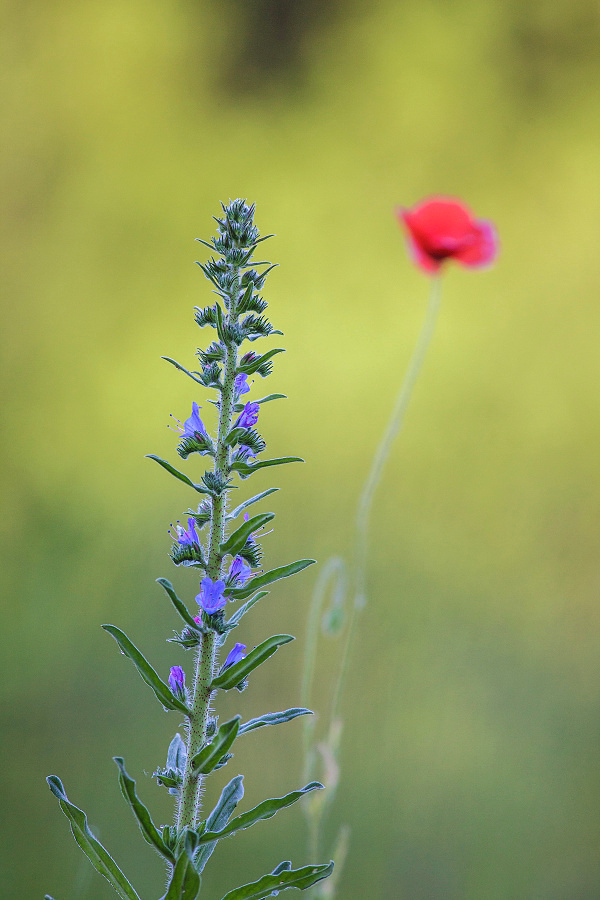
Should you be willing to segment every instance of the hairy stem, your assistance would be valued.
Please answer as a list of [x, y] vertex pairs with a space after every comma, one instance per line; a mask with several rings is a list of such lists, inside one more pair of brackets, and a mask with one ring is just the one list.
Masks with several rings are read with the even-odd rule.
[[[210, 686], [213, 678], [217, 652], [217, 636], [213, 631], [203, 635], [195, 660], [195, 671], [188, 731], [187, 758], [178, 811], [177, 824], [178, 830], [196, 827], [200, 818], [202, 785], [203, 777], [194, 773], [191, 767], [191, 760], [206, 742], [211, 696]], [[225, 442], [227, 435], [231, 429], [233, 416], [235, 371], [237, 364], [237, 346], [229, 342], [226, 346], [226, 356], [223, 387], [221, 392], [220, 411], [214, 469], [215, 474], [226, 478], [229, 462], [229, 449]], [[212, 496], [212, 511], [207, 564], [207, 575], [214, 581], [221, 576], [222, 558], [220, 547], [224, 538], [226, 507], [226, 491]]]

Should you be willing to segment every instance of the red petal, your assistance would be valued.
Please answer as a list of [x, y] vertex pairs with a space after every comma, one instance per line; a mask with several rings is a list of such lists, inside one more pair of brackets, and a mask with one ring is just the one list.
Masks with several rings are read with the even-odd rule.
[[497, 254], [498, 243], [493, 224], [484, 220], [476, 220], [467, 206], [455, 197], [432, 196], [410, 209], [401, 208], [396, 210], [397, 219], [407, 232], [409, 248], [413, 260], [420, 268], [429, 273], [437, 273], [445, 259], [454, 258], [466, 267], [480, 267], [490, 264]]
[[463, 265], [472, 268], [478, 268], [491, 265], [498, 253], [498, 239], [495, 227], [490, 221], [484, 220], [480, 220], [474, 224], [476, 237], [474, 242], [468, 247], [453, 254], [454, 258]]
[[405, 212], [404, 219], [411, 232], [416, 233], [426, 239], [434, 241], [438, 238], [448, 238], [461, 239], [470, 233], [474, 223], [474, 219], [469, 209], [459, 201], [452, 198], [438, 197], [433, 197], [422, 202], [412, 209]]
[[443, 261], [425, 253], [419, 243], [414, 240], [411, 236], [407, 236], [407, 243], [409, 254], [416, 265], [428, 274], [434, 274], [438, 272]]

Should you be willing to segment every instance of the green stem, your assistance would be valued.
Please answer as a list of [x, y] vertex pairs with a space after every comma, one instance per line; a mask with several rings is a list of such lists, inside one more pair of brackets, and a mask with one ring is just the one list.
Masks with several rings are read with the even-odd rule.
[[426, 316], [420, 335], [401, 386], [389, 421], [376, 452], [359, 500], [356, 519], [354, 580], [355, 588], [337, 682], [333, 697], [331, 717], [333, 722], [338, 718], [345, 681], [355, 635], [358, 614], [367, 601], [365, 588], [368, 544], [368, 532], [373, 499], [394, 441], [403, 426], [406, 412], [416, 383], [424, 362], [434, 332], [441, 301], [441, 278], [435, 277], [432, 281]]
[[194, 828], [197, 824], [202, 783], [202, 778], [193, 772], [191, 765], [192, 757], [205, 745], [211, 693], [210, 686], [213, 676], [216, 646], [216, 633], [210, 632], [202, 635], [196, 658], [196, 668], [188, 730], [187, 758], [178, 811], [177, 826], [179, 831], [185, 828]]
[[[196, 655], [188, 733], [187, 758], [178, 810], [177, 823], [178, 830], [196, 827], [200, 818], [202, 785], [203, 778], [192, 771], [191, 760], [206, 742], [208, 721], [212, 693], [210, 689], [214, 674], [218, 646], [216, 633], [210, 632], [203, 635]], [[237, 362], [237, 345], [226, 343], [226, 356], [223, 387], [221, 393], [220, 410], [214, 472], [223, 477], [227, 476], [229, 464], [229, 449], [225, 442], [232, 425], [234, 401], [234, 385]], [[224, 538], [226, 507], [226, 492], [212, 496], [212, 511], [206, 574], [214, 581], [221, 576], [222, 558], [220, 548]]]

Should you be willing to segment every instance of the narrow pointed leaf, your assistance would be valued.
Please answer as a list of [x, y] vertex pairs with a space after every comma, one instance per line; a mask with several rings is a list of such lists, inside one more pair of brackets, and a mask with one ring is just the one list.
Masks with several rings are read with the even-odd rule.
[[216, 734], [208, 745], [204, 747], [192, 758], [191, 763], [193, 770], [200, 775], [205, 775], [210, 773], [217, 765], [221, 759], [228, 751], [232, 745], [238, 733], [241, 718], [239, 715], [220, 726]]
[[197, 842], [197, 838], [195, 832], [188, 830], [185, 837], [184, 848], [175, 865], [167, 891], [161, 900], [196, 900], [200, 891], [201, 879], [194, 865], [193, 858]]
[[47, 782], [52, 792], [58, 799], [63, 812], [69, 820], [73, 836], [94, 867], [111, 885], [122, 900], [140, 900], [139, 896], [110, 855], [89, 829], [86, 814], [69, 801], [61, 781], [57, 776], [48, 776]]
[[238, 427], [234, 427], [228, 434], [225, 439], [225, 444], [228, 446], [232, 446], [237, 443], [240, 438], [244, 435], [247, 430], [246, 428]]
[[[206, 821], [206, 831], [221, 831], [228, 822], [237, 805], [244, 795], [243, 776], [238, 774], [225, 786], [217, 803]], [[200, 874], [214, 851], [217, 841], [200, 845], [195, 857], [195, 867]]]
[[244, 658], [226, 669], [214, 679], [211, 685], [211, 689], [220, 688], [226, 690], [233, 688], [242, 681], [255, 669], [275, 653], [280, 646], [295, 639], [292, 635], [276, 635], [269, 638], [256, 647]]
[[175, 856], [165, 843], [161, 835], [152, 821], [149, 811], [137, 796], [135, 780], [130, 777], [125, 768], [124, 759], [120, 757], [113, 757], [114, 761], [119, 769], [119, 781], [122, 793], [129, 804], [137, 821], [144, 838], [158, 850], [160, 854], [174, 864]]
[[195, 241], [199, 242], [207, 247], [214, 253], [215, 250], [214, 245], [202, 239], [196, 237]]
[[224, 543], [220, 547], [220, 554], [230, 554], [234, 556], [244, 545], [249, 537], [256, 531], [261, 528], [269, 522], [275, 517], [275, 513], [264, 513], [255, 516], [244, 522], [238, 529], [234, 531]]
[[261, 404], [274, 400], [279, 399], [287, 399], [287, 395], [285, 395], [278, 393], [274, 393], [260, 399], [254, 402]]
[[277, 866], [272, 870], [271, 875], [275, 875], [279, 874], [284, 871], [291, 871], [292, 867], [291, 861], [287, 860], [283, 861]]
[[194, 629], [198, 630], [198, 625], [194, 620], [184, 603], [177, 596], [171, 583], [167, 579], [161, 578], [157, 578], [157, 583], [161, 585], [171, 600], [176, 610], [187, 625]]
[[259, 600], [268, 595], [269, 591], [261, 591], [252, 597], [235, 612], [226, 623], [229, 629], [237, 626], [242, 618]]
[[[224, 333], [223, 322], [223, 313], [221, 307], [219, 303], [215, 304], [216, 316], [216, 323], [217, 331], [219, 338], [224, 345], [226, 342]], [[216, 286], [219, 287], [219, 285]]]
[[210, 272], [206, 266], [198, 261], [195, 262], [201, 269], [205, 275], [206, 278], [211, 281], [214, 286], [218, 289], [217, 293], [221, 294], [220, 286], [214, 277]]
[[254, 578], [243, 587], [230, 591], [230, 597], [235, 600], [245, 599], [257, 590], [265, 586], [284, 578], [289, 577], [301, 571], [316, 562], [316, 560], [308, 559], [303, 559], [269, 571]]
[[295, 457], [286, 457], [264, 460], [260, 460], [252, 464], [246, 463], [242, 461], [235, 461], [230, 467], [232, 471], [236, 471], [243, 479], [251, 476], [255, 472], [262, 468], [276, 466], [296, 462], [304, 462], [303, 458]]
[[293, 804], [306, 794], [314, 790], [324, 789], [320, 782], [311, 782], [303, 788], [280, 797], [267, 799], [249, 811], [231, 820], [222, 830], [210, 832], [206, 831], [199, 836], [200, 843], [206, 843], [226, 837], [246, 828], [250, 827], [259, 821], [270, 818], [279, 811]]
[[227, 519], [230, 520], [234, 519], [248, 507], [275, 492], [279, 490], [278, 488], [270, 488], [250, 498], [239, 505], [227, 515]]
[[199, 485], [194, 483], [188, 476], [174, 468], [171, 464], [157, 456], [149, 453], [146, 457], [155, 461], [162, 467], [176, 478], [200, 493], [209, 493], [206, 489]]
[[332, 860], [328, 865], [308, 866], [295, 870], [284, 870], [264, 876], [256, 882], [244, 885], [226, 894], [221, 900], [263, 900], [270, 897], [275, 892], [284, 890], [288, 888], [307, 889], [330, 875], [335, 867]]
[[151, 687], [157, 698], [166, 709], [171, 710], [177, 709], [189, 714], [187, 706], [172, 693], [167, 684], [162, 681], [156, 672], [141, 653], [123, 632], [115, 626], [103, 624], [102, 628], [114, 637], [123, 653], [133, 662], [143, 680]]
[[264, 354], [256, 357], [256, 358], [245, 364], [240, 364], [236, 370], [236, 374], [245, 374], [249, 375], [254, 373], [261, 365], [268, 361], [277, 354], [286, 351], [282, 348], [276, 348]]
[[198, 373], [190, 371], [176, 361], [168, 357], [162, 357], [162, 359], [170, 363], [177, 369], [181, 371], [187, 375], [193, 380], [198, 383], [204, 386], [204, 384]]
[[285, 723], [299, 716], [308, 715], [314, 715], [313, 711], [306, 708], [291, 708], [282, 712], [268, 713], [256, 718], [250, 720], [240, 726], [238, 734], [243, 734], [261, 727]]

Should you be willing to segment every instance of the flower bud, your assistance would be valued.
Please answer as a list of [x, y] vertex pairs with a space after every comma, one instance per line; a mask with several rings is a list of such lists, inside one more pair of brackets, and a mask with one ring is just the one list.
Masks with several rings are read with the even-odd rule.
[[168, 681], [169, 686], [173, 694], [181, 700], [186, 700], [185, 685], [185, 673], [181, 666], [175, 666], [170, 669]]

